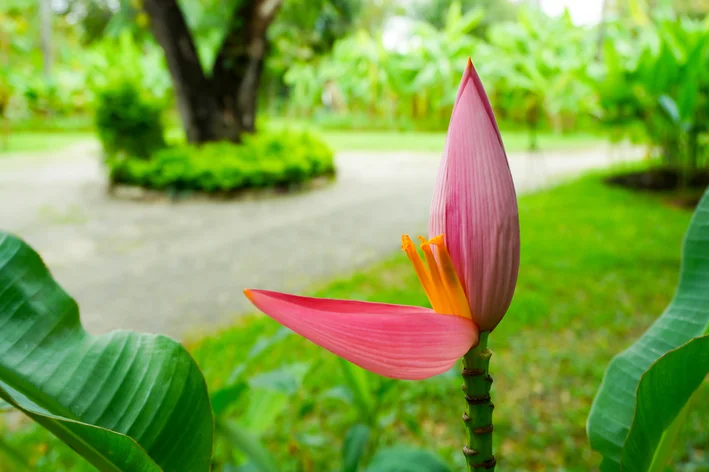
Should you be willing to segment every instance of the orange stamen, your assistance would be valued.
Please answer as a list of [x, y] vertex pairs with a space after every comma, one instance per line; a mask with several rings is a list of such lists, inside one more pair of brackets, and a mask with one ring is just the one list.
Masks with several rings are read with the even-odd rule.
[[472, 318], [472, 316], [466, 295], [458, 276], [449, 253], [445, 245], [444, 239], [444, 235], [440, 235], [431, 239], [428, 243], [437, 246], [439, 267], [448, 298], [453, 306], [453, 313], [467, 317]]
[[[401, 236], [401, 247], [404, 251], [413, 265], [419, 280], [435, 312], [450, 314], [472, 318], [468, 301], [457, 274], [444, 240], [443, 234], [428, 241], [420, 235], [421, 248], [426, 259], [426, 264], [422, 262], [420, 254], [407, 234]], [[434, 255], [431, 245], [437, 247], [438, 257]]]
[[410, 259], [421, 284], [433, 307], [433, 300], [435, 296], [435, 290], [433, 284], [432, 286], [431, 278], [412, 241], [408, 235], [402, 235], [402, 249]]
[[427, 241], [423, 237], [419, 237], [422, 243], [421, 247], [424, 253], [433, 285], [435, 289], [434, 298], [430, 299], [432, 306], [436, 312], [442, 313], [453, 314], [453, 307], [448, 298], [444, 283], [431, 248]]
[[[419, 237], [426, 262], [424, 264], [409, 235], [402, 235], [402, 248], [411, 261], [421, 284], [435, 312], [445, 314], [453, 314], [465, 317], [472, 318], [467, 298], [456, 272], [449, 254], [445, 246], [443, 234], [428, 241], [424, 237]], [[437, 248], [437, 258], [434, 254], [431, 244]]]

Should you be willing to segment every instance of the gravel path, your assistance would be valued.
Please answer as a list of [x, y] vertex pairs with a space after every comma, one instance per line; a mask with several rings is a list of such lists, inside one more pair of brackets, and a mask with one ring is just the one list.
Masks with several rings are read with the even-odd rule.
[[[243, 287], [257, 287], [297, 292], [338, 275], [343, 275], [391, 254], [399, 248], [401, 233], [418, 234], [424, 232], [438, 159], [437, 154], [402, 152], [341, 152], [337, 157], [338, 179], [332, 184], [312, 191], [227, 202], [199, 201], [166, 202], [138, 202], [107, 197], [96, 143], [82, 143], [52, 155], [17, 155], [0, 157], [0, 228], [22, 236], [40, 252], [58, 281], [79, 301], [85, 326], [94, 333], [119, 328], [165, 333], [178, 337], [206, 332], [228, 324], [239, 314], [251, 308], [241, 292]], [[638, 157], [636, 151], [611, 151], [604, 144], [593, 150], [546, 154], [542, 157], [517, 154], [509, 156], [518, 191], [525, 192], [589, 169], [605, 167], [618, 160]]]

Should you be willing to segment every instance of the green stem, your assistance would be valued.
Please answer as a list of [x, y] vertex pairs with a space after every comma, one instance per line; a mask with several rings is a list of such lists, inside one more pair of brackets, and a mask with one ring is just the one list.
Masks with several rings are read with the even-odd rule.
[[493, 405], [490, 400], [490, 390], [492, 383], [492, 378], [489, 374], [488, 367], [492, 352], [487, 348], [487, 344], [489, 332], [481, 332], [479, 344], [468, 352], [463, 358], [463, 374], [464, 383], [463, 388], [467, 405], [466, 411], [462, 417], [467, 430], [466, 434], [467, 440], [463, 449], [466, 459], [469, 472], [478, 472], [483, 470], [494, 471], [496, 461], [492, 451], [492, 436], [493, 426], [492, 419]]

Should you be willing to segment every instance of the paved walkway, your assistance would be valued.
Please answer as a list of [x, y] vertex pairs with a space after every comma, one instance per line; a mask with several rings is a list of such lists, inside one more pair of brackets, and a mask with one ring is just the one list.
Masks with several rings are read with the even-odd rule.
[[[298, 292], [335, 276], [343, 275], [393, 253], [399, 248], [401, 233], [420, 234], [425, 230], [429, 203], [439, 159], [437, 154], [402, 152], [387, 153], [343, 152], [337, 156], [338, 177], [335, 183], [324, 188], [295, 194], [229, 202], [185, 201], [179, 203], [122, 201], [107, 196], [96, 143], [83, 143], [51, 156], [19, 155], [0, 158], [0, 228], [20, 235], [39, 251], [57, 279], [80, 303], [84, 323], [92, 333], [118, 328], [166, 333], [177, 337], [216, 329], [251, 307], [242, 294], [243, 287], [257, 287]], [[548, 153], [542, 157], [516, 154], [509, 158], [519, 192], [546, 185], [586, 170], [608, 166], [615, 160], [628, 159], [631, 151], [620, 153], [603, 145], [595, 149], [570, 153]]]

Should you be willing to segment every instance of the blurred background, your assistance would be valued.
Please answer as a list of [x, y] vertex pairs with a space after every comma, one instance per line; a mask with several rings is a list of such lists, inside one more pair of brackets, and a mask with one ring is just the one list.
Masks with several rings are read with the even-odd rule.
[[[424, 382], [396, 382], [372, 376], [299, 339], [253, 311], [241, 292], [247, 286], [324, 296], [427, 305], [424, 294], [399, 247], [401, 233], [425, 234], [429, 201], [459, 81], [469, 56], [473, 59], [497, 116], [520, 198], [523, 247], [519, 286], [509, 313], [492, 338], [497, 452], [501, 470], [595, 470], [599, 460], [586, 443], [585, 420], [608, 361], [658, 317], [672, 296], [679, 268], [681, 242], [693, 209], [709, 181], [709, 0], [2, 0], [0, 12], [0, 228], [20, 235], [38, 250], [60, 284], [79, 301], [86, 329], [97, 334], [118, 328], [168, 334], [185, 342], [206, 374], [215, 405], [218, 436], [214, 471], [362, 471], [388, 448], [400, 445], [425, 449], [456, 470], [463, 467], [460, 432], [450, 430], [463, 408], [456, 371]], [[0, 470], [91, 471], [68, 448], [16, 413], [0, 414]], [[709, 471], [709, 387], [705, 384], [673, 458], [673, 471]]]

